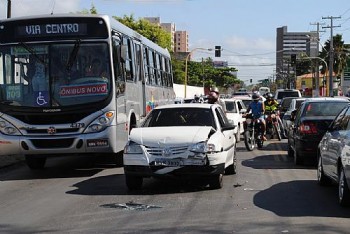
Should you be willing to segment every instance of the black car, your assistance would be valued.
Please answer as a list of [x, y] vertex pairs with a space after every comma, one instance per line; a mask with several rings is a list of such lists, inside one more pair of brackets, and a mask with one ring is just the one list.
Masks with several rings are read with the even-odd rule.
[[349, 101], [341, 98], [332, 98], [328, 97], [326, 98], [310, 98], [305, 100], [297, 110], [293, 111], [291, 120], [293, 121], [288, 132], [288, 155], [294, 157], [294, 161], [296, 165], [301, 165], [306, 159], [313, 160], [316, 165], [317, 153], [317, 148], [320, 141], [330, 124], [341, 110], [348, 105]]

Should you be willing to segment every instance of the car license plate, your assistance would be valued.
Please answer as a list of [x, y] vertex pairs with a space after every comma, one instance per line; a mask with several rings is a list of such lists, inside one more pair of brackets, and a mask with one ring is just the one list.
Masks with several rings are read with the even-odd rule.
[[180, 160], [176, 160], [162, 159], [156, 159], [155, 161], [155, 165], [158, 166], [163, 166], [176, 167], [180, 166], [181, 162]]
[[206, 160], [204, 159], [188, 159], [184, 161], [184, 164], [187, 165], [202, 166], [206, 164]]

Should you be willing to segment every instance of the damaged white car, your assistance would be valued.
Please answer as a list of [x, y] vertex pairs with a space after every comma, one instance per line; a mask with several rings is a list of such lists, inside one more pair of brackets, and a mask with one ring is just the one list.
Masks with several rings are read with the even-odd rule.
[[170, 175], [177, 176], [187, 176], [190, 178], [199, 177], [207, 180], [210, 187], [214, 189], [223, 187], [223, 174], [236, 174], [236, 141], [234, 131], [235, 126], [228, 120], [220, 105], [214, 104], [172, 104], [158, 107], [151, 111], [143, 123], [139, 128], [133, 128], [130, 133], [129, 140], [124, 150], [124, 168], [126, 183], [127, 187], [131, 190], [142, 188], [143, 178], [148, 177], [166, 176]]

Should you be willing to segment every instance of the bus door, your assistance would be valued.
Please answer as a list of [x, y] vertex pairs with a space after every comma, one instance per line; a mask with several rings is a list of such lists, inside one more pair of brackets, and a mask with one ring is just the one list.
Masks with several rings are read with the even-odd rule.
[[138, 93], [140, 94], [138, 102], [140, 103], [140, 116], [141, 118], [146, 116], [146, 103], [145, 78], [143, 70], [143, 58], [142, 47], [140, 43], [140, 42], [135, 41], [135, 62], [135, 72], [137, 80]]

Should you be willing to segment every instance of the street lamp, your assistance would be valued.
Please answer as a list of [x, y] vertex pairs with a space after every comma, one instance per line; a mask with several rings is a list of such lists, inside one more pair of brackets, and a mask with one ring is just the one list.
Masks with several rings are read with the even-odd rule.
[[198, 47], [193, 49], [187, 54], [185, 62], [185, 77], [184, 92], [184, 98], [187, 98], [186, 94], [187, 88], [187, 84], [188, 76], [187, 74], [188, 60], [192, 53], [197, 50], [202, 50], [211, 51], [214, 49], [208, 48], [204, 48]]

